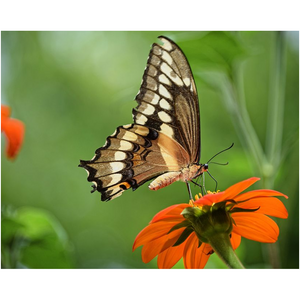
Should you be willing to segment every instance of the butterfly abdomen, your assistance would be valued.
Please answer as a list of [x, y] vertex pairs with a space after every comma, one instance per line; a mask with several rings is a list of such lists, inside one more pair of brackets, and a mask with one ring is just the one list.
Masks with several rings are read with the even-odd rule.
[[187, 182], [199, 176], [204, 172], [207, 170], [200, 164], [194, 164], [190, 166], [185, 168], [184, 167], [181, 171], [175, 172], [168, 172], [164, 174], [161, 175], [154, 180], [150, 183], [149, 188], [152, 190], [157, 190], [167, 186], [171, 184], [176, 181], [180, 181]]
[[183, 173], [179, 172], [169, 172], [162, 175], [161, 175], [151, 182], [149, 186], [149, 189], [153, 190], [157, 190], [167, 186], [171, 184], [176, 181], [180, 180], [181, 174]]

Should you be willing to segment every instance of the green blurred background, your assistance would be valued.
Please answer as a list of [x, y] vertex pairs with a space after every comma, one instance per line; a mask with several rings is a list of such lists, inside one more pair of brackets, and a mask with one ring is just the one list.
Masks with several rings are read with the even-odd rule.
[[[147, 264], [141, 261], [141, 247], [132, 253], [132, 245], [136, 236], [159, 210], [176, 203], [186, 202], [188, 196], [185, 184], [179, 182], [156, 192], [150, 191], [146, 184], [134, 192], [128, 191], [118, 198], [108, 203], [101, 202], [99, 193], [90, 194], [90, 184], [85, 171], [77, 166], [80, 159], [92, 159], [95, 150], [104, 144], [107, 136], [113, 133], [117, 126], [132, 123], [131, 110], [137, 105], [133, 100], [138, 91], [151, 44], [157, 41], [158, 35], [165, 35], [177, 42], [186, 55], [194, 74], [200, 100], [202, 149], [200, 162], [205, 163], [212, 155], [234, 143], [234, 148], [215, 159], [220, 163], [230, 162], [227, 166], [210, 165], [210, 172], [218, 181], [218, 188], [222, 190], [237, 182], [253, 176], [263, 177], [240, 130], [239, 114], [234, 114], [233, 100], [245, 103], [255, 134], [263, 149], [268, 148], [268, 113], [274, 109], [273, 98], [280, 97], [282, 106], [276, 104], [280, 114], [284, 107], [283, 121], [275, 119], [273, 124], [280, 124], [278, 131], [283, 133], [280, 145], [275, 151], [278, 155], [271, 181], [263, 180], [255, 184], [254, 188], [270, 187], [289, 195], [289, 200], [282, 199], [289, 212], [288, 220], [276, 220], [280, 228], [279, 239], [271, 256], [276, 258], [275, 266], [282, 268], [299, 268], [299, 158], [298, 138], [299, 112], [299, 32], [55, 32], [1, 32], [2, 77], [2, 103], [12, 107], [12, 117], [22, 120], [26, 127], [24, 144], [16, 160], [12, 162], [5, 158], [5, 140], [2, 136], [1, 171], [2, 235], [2, 268], [156, 268], [156, 259]], [[243, 239], [237, 253], [246, 268], [272, 268], [269, 245]], [[225, 268], [224, 264], [213, 254], [205, 268]], [[206, 175], [206, 189], [214, 189], [214, 182]], [[181, 260], [174, 268], [184, 267]], [[194, 186], [193, 194], [200, 191]]]

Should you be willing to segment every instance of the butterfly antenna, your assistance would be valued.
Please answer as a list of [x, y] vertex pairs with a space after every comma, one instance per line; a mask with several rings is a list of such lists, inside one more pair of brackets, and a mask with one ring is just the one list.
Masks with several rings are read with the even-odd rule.
[[[234, 146], [234, 143], [232, 143], [231, 146], [223, 150], [222, 150], [216, 154], [212, 157], [210, 157], [212, 158], [208, 160], [207, 164], [215, 157], [220, 154], [230, 149]], [[225, 165], [228, 164], [227, 162]]]
[[222, 166], [227, 165], [229, 164], [229, 162], [223, 163], [214, 162], [210, 162], [210, 164], [224, 165]]

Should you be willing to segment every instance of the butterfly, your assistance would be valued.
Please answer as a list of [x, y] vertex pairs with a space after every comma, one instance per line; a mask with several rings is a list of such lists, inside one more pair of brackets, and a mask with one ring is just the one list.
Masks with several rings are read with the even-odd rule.
[[79, 166], [85, 168], [88, 173], [88, 181], [93, 182], [93, 192], [97, 190], [101, 193], [101, 201], [107, 201], [119, 196], [126, 190], [130, 189], [135, 190], [149, 180], [154, 179], [148, 187], [152, 190], [158, 190], [179, 180], [186, 183], [191, 197], [189, 182], [207, 171], [209, 165], [199, 163], [201, 151], [200, 132], [200, 118], [198, 96], [192, 72], [186, 57], [177, 44], [167, 37], [159, 36], [161, 44], [153, 43], [150, 53], [140, 89], [135, 99], [139, 105], [133, 111], [133, 124], [118, 126], [114, 133], [107, 138], [104, 146], [96, 150], [94, 157], [90, 160], [81, 160]]

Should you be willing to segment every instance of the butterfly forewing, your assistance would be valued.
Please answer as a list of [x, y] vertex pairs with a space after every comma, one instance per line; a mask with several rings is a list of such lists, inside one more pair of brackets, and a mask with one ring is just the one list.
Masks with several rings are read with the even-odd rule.
[[200, 123], [198, 97], [192, 73], [186, 57], [177, 45], [170, 40], [164, 37], [159, 37], [164, 45], [153, 44], [148, 60], [141, 87], [136, 99], [139, 104], [133, 113], [135, 123], [155, 129], [168, 135], [174, 139], [184, 147], [190, 156], [190, 162], [198, 162], [200, 154]]
[[121, 195], [123, 191], [130, 188], [134, 190], [147, 181], [166, 173], [170, 174], [167, 179], [169, 183], [165, 183], [161, 186], [168, 185], [178, 179], [182, 169], [194, 163], [198, 163], [200, 154], [200, 127], [198, 98], [192, 73], [187, 60], [180, 48], [168, 38], [160, 37], [163, 45], [153, 44], [147, 63], [141, 87], [136, 99], [138, 105], [133, 111], [134, 124], [117, 127], [115, 133], [108, 137], [104, 146], [96, 150], [94, 158], [88, 161], [80, 160], [80, 166], [85, 168], [88, 173], [88, 181], [93, 182], [93, 188], [102, 194], [101, 200], [111, 200]]

